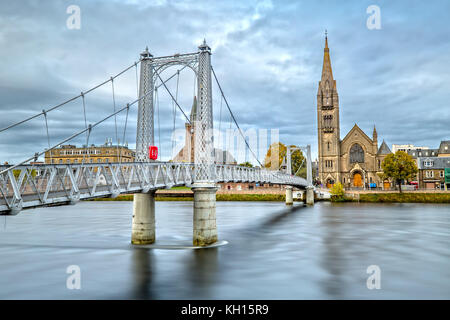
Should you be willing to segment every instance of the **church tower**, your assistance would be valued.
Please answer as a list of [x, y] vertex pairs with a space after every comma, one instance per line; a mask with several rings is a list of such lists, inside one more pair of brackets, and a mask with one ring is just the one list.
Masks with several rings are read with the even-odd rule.
[[340, 182], [340, 136], [339, 113], [339, 100], [336, 86], [336, 82], [333, 77], [331, 62], [328, 44], [327, 34], [325, 34], [325, 43], [322, 74], [318, 89], [317, 98], [318, 132], [318, 144], [319, 166], [319, 178], [322, 184], [328, 185]]

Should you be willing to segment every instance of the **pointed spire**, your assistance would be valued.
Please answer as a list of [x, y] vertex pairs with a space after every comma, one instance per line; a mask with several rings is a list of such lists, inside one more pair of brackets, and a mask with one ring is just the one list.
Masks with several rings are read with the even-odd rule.
[[195, 95], [194, 98], [193, 103], [190, 116], [190, 121], [192, 124], [196, 121], [197, 113], [197, 99]]
[[324, 56], [323, 63], [322, 76], [322, 80], [327, 79], [333, 81], [333, 76], [332, 71], [331, 62], [328, 45], [328, 38], [327, 36], [328, 34], [326, 30], [325, 35], [325, 41]]
[[373, 139], [374, 141], [377, 140], [377, 132], [376, 127], [374, 124], [373, 135]]

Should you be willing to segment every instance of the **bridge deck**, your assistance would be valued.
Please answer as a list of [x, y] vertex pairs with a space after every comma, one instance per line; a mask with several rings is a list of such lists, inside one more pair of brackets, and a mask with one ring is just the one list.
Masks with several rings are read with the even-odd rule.
[[[0, 209], [0, 215], [16, 214], [23, 209], [43, 206], [60, 205], [74, 203], [80, 200], [101, 197], [116, 197], [120, 194], [147, 192], [153, 190], [170, 188], [176, 186], [192, 186], [193, 182], [195, 165], [188, 163], [156, 162], [143, 163], [138, 161], [133, 163], [61, 164], [29, 165], [18, 166], [13, 170], [7, 170], [8, 166], [0, 166]], [[258, 168], [250, 168], [233, 165], [214, 165], [216, 182], [242, 182], [269, 183], [285, 185], [290, 185], [301, 188], [305, 188], [309, 185], [305, 179], [275, 171]]]

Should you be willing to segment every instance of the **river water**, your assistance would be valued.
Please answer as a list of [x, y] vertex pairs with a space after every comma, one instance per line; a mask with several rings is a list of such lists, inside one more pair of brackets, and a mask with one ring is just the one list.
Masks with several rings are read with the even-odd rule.
[[[196, 250], [189, 249], [179, 250], [136, 248], [130, 245], [132, 202], [81, 202], [74, 206], [43, 208], [24, 211], [15, 217], [0, 217], [0, 299], [417, 299], [450, 299], [450, 206], [432, 204], [359, 204], [355, 203], [335, 204], [321, 202], [312, 207], [303, 207], [300, 203], [289, 209], [281, 202], [217, 202], [217, 221], [220, 240], [226, 240], [229, 244], [217, 248]], [[190, 244], [192, 231], [192, 202], [156, 202], [157, 244]], [[69, 265], [79, 266], [81, 290], [69, 290], [66, 285]], [[380, 289], [369, 290], [367, 286], [367, 267], [377, 265], [380, 271]]]

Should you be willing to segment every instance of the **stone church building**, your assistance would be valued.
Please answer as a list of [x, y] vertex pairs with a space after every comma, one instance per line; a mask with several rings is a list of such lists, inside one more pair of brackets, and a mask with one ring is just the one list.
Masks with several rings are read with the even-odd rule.
[[378, 148], [378, 137], [375, 125], [371, 138], [355, 124], [343, 139], [340, 138], [339, 103], [339, 98], [336, 85], [333, 75], [327, 37], [326, 36], [325, 43], [322, 74], [318, 89], [317, 98], [318, 133], [318, 162], [319, 180], [325, 186], [330, 187], [335, 183], [339, 182], [343, 184], [345, 188], [359, 188], [372, 186], [389, 188], [389, 182], [382, 181], [377, 173], [382, 173], [381, 164], [383, 160], [391, 151], [384, 141]]

